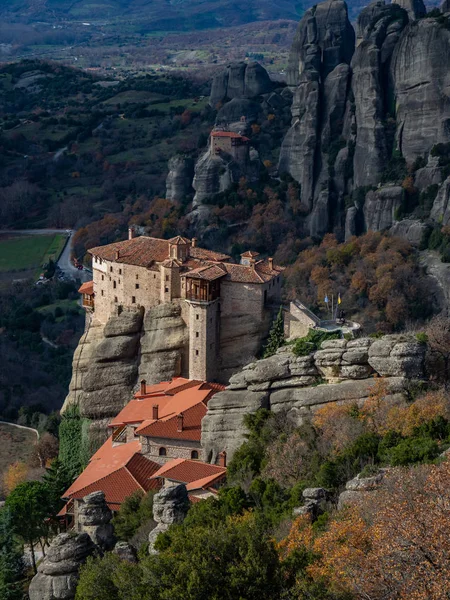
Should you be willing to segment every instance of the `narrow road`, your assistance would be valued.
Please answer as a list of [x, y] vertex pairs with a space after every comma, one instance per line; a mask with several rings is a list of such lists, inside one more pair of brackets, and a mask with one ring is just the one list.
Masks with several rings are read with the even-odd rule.
[[84, 269], [79, 271], [73, 264], [71, 260], [71, 253], [73, 236], [76, 231], [72, 231], [68, 234], [69, 230], [65, 229], [49, 229], [35, 229], [13, 230], [0, 230], [0, 234], [46, 235], [59, 234], [65, 235], [69, 235], [70, 239], [66, 245], [62, 253], [58, 262], [59, 267], [67, 277], [73, 280], [79, 280], [83, 283], [92, 279], [92, 272]]
[[2, 424], [21, 429], [23, 429], [34, 432], [36, 434], [37, 438], [38, 441], [40, 437], [38, 430], [28, 427], [17, 424], [4, 421], [1, 421], [0, 419], [0, 424]]

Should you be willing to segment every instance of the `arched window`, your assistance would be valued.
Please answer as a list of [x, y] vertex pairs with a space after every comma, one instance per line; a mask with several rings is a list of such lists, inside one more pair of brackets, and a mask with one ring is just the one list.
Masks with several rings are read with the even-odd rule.
[[167, 455], [166, 448], [164, 447], [160, 447], [159, 450], [159, 456], [165, 456]]
[[193, 450], [191, 453], [191, 459], [198, 459], [199, 457], [198, 451], [197, 450]]

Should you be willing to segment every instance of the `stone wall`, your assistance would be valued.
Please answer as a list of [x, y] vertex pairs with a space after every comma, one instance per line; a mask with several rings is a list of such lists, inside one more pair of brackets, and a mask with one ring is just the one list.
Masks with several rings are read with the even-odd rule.
[[[193, 442], [186, 440], [177, 440], [175, 444], [173, 439], [169, 439], [161, 438], [156, 441], [152, 439], [141, 436], [142, 450], [142, 454], [151, 460], [160, 464], [164, 464], [169, 461], [177, 458], [188, 459], [192, 459], [192, 451], [198, 451], [198, 460], [203, 460], [203, 451], [200, 442]], [[159, 452], [161, 448], [165, 448], [166, 452], [166, 456], [160, 456]]]
[[298, 425], [311, 418], [314, 412], [329, 403], [364, 403], [376, 383], [376, 377], [383, 376], [390, 391], [386, 401], [395, 401], [399, 394], [404, 394], [409, 381], [424, 379], [426, 346], [420, 343], [413, 335], [388, 335], [381, 339], [363, 338], [352, 340], [333, 340], [324, 342], [320, 350], [308, 356], [296, 357], [287, 345], [280, 349], [276, 355], [250, 364], [231, 378], [227, 389], [213, 397], [208, 404], [208, 411], [202, 423], [202, 444], [206, 460], [216, 462], [219, 452], [226, 450], [228, 459], [232, 458], [234, 452], [245, 441], [246, 429], [243, 423], [244, 415], [265, 408], [278, 412], [283, 412]]

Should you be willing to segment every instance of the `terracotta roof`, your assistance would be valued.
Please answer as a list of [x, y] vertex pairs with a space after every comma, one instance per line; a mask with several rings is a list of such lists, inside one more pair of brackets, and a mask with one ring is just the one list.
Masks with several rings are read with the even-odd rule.
[[213, 281], [221, 278], [226, 276], [227, 273], [225, 268], [220, 264], [211, 264], [200, 267], [187, 272], [182, 275], [183, 277], [187, 277], [209, 281]]
[[269, 263], [265, 261], [260, 261], [253, 266], [230, 263], [223, 263], [222, 266], [226, 269], [229, 280], [234, 282], [259, 284], [268, 282], [279, 275], [283, 270], [282, 268], [274, 265], [272, 269], [269, 267]]
[[[208, 261], [215, 262], [228, 261], [230, 256], [220, 253], [197, 247], [192, 247], [189, 239], [178, 236], [170, 240], [166, 240], [144, 236], [140, 236], [132, 239], [93, 248], [89, 250], [90, 254], [104, 260], [144, 267], [149, 268], [155, 263], [162, 263], [167, 260], [175, 260], [170, 258], [170, 244], [184, 243], [189, 244], [189, 257], [201, 261]], [[116, 257], [119, 251], [119, 258]], [[185, 261], [184, 266], [188, 266]], [[201, 266], [201, 262], [199, 264], [195, 266]]]
[[191, 247], [189, 250], [189, 254], [191, 258], [202, 260], [206, 260], [216, 262], [225, 262], [229, 260], [230, 256], [226, 254], [205, 249], [198, 247]]
[[89, 281], [82, 284], [78, 291], [80, 294], [84, 294], [93, 295], [94, 293], [94, 283], [93, 281]]
[[212, 131], [211, 134], [212, 137], [239, 139], [240, 139], [244, 141], [249, 141], [249, 138], [246, 137], [234, 132], [228, 131]]
[[116, 511], [124, 499], [139, 489], [145, 491], [152, 489], [157, 489], [158, 486], [152, 485], [152, 475], [159, 470], [160, 465], [151, 461], [140, 454], [141, 446], [139, 441], [114, 446], [110, 437], [100, 449], [94, 454], [86, 468], [76, 480], [63, 495], [63, 499], [74, 498], [80, 499], [95, 491], [104, 491], [107, 504]]
[[[90, 249], [89, 253], [104, 260], [139, 266], [148, 267], [154, 262], [162, 262], [169, 257], [169, 244], [167, 240], [159, 239], [145, 236], [141, 236], [132, 239], [114, 243]], [[116, 258], [116, 252], [119, 252], [119, 259]]]
[[259, 253], [255, 251], [247, 251], [243, 253], [242, 252], [241, 257], [246, 258], [254, 258], [257, 256], [259, 256]]
[[[201, 426], [202, 420], [206, 414], [207, 410], [206, 404], [200, 402], [190, 408], [180, 412], [169, 418], [165, 418], [143, 423], [136, 431], [137, 434], [153, 438], [184, 439], [182, 440], [201, 441]], [[178, 415], [183, 414], [183, 424], [182, 431], [178, 431]]]
[[179, 459], [175, 459], [168, 462], [155, 473], [152, 476], [153, 479], [159, 478], [168, 479], [177, 482], [187, 484], [188, 490], [199, 489], [203, 487], [209, 487], [212, 481], [214, 481], [225, 476], [227, 468], [195, 460]]
[[168, 242], [173, 245], [191, 245], [191, 240], [188, 239], [181, 236], [176, 236], [176, 237], [169, 239]]
[[183, 264], [181, 262], [176, 259], [171, 259], [166, 259], [162, 264], [162, 266], [168, 268], [179, 267]]

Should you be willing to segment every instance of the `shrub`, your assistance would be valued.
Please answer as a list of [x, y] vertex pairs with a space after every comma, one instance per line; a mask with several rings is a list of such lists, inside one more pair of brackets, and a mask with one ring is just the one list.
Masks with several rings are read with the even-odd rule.
[[338, 339], [342, 338], [340, 332], [332, 332], [316, 330], [311, 329], [305, 337], [296, 339], [293, 345], [293, 353], [297, 356], [305, 356], [319, 349], [322, 343], [327, 340]]

